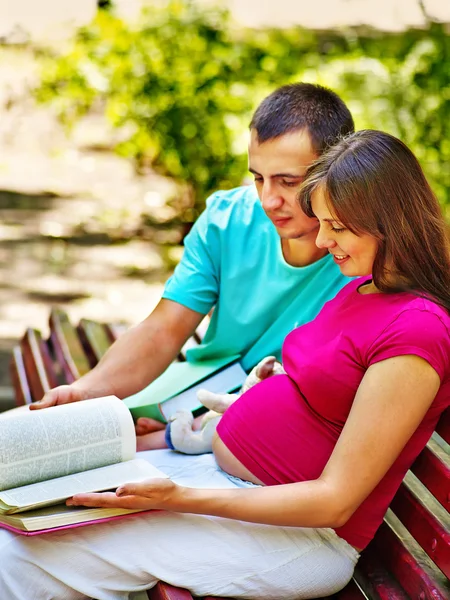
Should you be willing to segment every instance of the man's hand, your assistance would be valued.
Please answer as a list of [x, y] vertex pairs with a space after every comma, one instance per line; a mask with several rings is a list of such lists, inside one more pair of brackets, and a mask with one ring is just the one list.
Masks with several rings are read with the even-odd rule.
[[40, 401], [30, 404], [30, 410], [37, 410], [63, 404], [85, 400], [89, 398], [98, 397], [103, 394], [90, 393], [89, 391], [78, 388], [73, 385], [62, 385], [52, 389], [44, 395], [44, 396]]
[[141, 509], [151, 509], [174, 510], [181, 506], [181, 499], [188, 489], [177, 485], [169, 479], [156, 478], [137, 483], [131, 483], [122, 485], [114, 492], [93, 493], [85, 494], [78, 494], [67, 500], [66, 504], [70, 506], [80, 506], [114, 508]]

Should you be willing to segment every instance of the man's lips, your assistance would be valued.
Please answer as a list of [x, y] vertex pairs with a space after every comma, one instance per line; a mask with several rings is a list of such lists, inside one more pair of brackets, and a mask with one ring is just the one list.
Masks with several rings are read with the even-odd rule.
[[291, 220], [291, 217], [289, 216], [270, 216], [270, 218], [272, 222], [275, 226], [281, 226], [285, 224]]

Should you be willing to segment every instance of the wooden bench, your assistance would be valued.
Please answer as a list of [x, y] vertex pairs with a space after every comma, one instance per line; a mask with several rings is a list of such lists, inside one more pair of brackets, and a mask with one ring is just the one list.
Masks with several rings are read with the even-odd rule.
[[[415, 462], [396, 495], [382, 525], [373, 540], [362, 554], [351, 583], [333, 598], [337, 600], [409, 600], [450, 600], [450, 469], [449, 462], [450, 426], [450, 408], [443, 415], [430, 442]], [[124, 328], [82, 319], [75, 328], [63, 311], [55, 309], [50, 316], [50, 337], [44, 340], [38, 330], [29, 329], [13, 352], [11, 370], [17, 404], [27, 404], [41, 398], [45, 391], [62, 383], [71, 383], [94, 366]], [[162, 582], [147, 593], [150, 600], [193, 600], [189, 592]], [[206, 325], [202, 324], [194, 336], [188, 341], [180, 354], [179, 360], [183, 360], [187, 348], [200, 342]]]

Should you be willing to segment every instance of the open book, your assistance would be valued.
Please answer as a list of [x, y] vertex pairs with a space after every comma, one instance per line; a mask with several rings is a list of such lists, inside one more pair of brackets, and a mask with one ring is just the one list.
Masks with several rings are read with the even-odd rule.
[[166, 476], [151, 464], [141, 459], [135, 459], [136, 443], [134, 424], [130, 413], [126, 406], [115, 396], [101, 398], [59, 406], [38, 411], [26, 410], [3, 415], [0, 419], [0, 526], [16, 529], [20, 532], [41, 532], [52, 528], [91, 523], [103, 519], [121, 516], [139, 511], [127, 509], [68, 507], [64, 504], [65, 500], [77, 493], [85, 493], [114, 489], [125, 483]]

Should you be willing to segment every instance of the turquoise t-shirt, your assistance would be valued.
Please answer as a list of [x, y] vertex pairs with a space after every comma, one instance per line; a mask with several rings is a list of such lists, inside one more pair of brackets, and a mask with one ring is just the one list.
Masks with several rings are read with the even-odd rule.
[[329, 255], [306, 267], [293, 267], [286, 262], [282, 253], [280, 237], [262, 209], [254, 185], [215, 193], [207, 200], [207, 207], [186, 238], [183, 258], [166, 284], [163, 297], [177, 302], [199, 313], [206, 314], [215, 306], [209, 328], [201, 345], [188, 351], [187, 360], [198, 360], [240, 353], [243, 368], [248, 371], [266, 355], [276, 355], [279, 359], [283, 340], [292, 329], [314, 319], [326, 301], [330, 300], [350, 280], [344, 276]]

